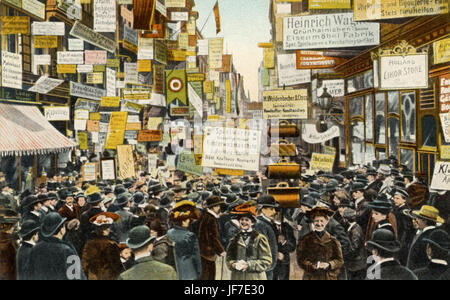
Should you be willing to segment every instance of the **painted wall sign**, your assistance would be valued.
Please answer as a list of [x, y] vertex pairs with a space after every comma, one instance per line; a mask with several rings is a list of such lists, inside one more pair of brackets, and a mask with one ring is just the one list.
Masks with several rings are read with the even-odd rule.
[[428, 88], [428, 54], [414, 54], [412, 55], [406, 55], [384, 56], [380, 57], [380, 89], [411, 89]]
[[299, 90], [285, 90], [263, 91], [263, 119], [307, 119], [307, 89], [301, 89]]
[[373, 46], [380, 44], [380, 24], [373, 22], [354, 22], [353, 13], [339, 13], [337, 14], [314, 15], [306, 16], [291, 16], [283, 18], [283, 50], [312, 49], [336, 48], [347, 47]]

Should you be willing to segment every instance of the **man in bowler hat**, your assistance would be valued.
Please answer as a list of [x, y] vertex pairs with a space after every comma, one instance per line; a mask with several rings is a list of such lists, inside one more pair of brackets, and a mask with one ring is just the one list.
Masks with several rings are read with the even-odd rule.
[[133, 267], [119, 275], [118, 280], [177, 280], [177, 275], [175, 270], [170, 266], [157, 261], [151, 256], [151, 254], [156, 237], [151, 236], [150, 229], [144, 225], [133, 228], [129, 233], [128, 238], [126, 241], [126, 245], [131, 248], [134, 255], [135, 263]]
[[48, 213], [43, 219], [40, 231], [40, 241], [32, 248], [30, 256], [29, 265], [30, 269], [29, 276], [29, 280], [78, 280], [86, 278], [81, 266], [81, 260], [76, 251], [71, 244], [67, 243], [62, 240], [66, 231], [65, 224], [66, 219], [62, 217], [56, 212]]
[[20, 235], [22, 239], [22, 243], [18, 251], [17, 256], [17, 280], [27, 280], [29, 273], [29, 262], [31, 250], [35, 246], [39, 239], [38, 233], [40, 228], [40, 223], [33, 220], [27, 220], [21, 224]]
[[366, 279], [373, 280], [417, 280], [417, 276], [409, 269], [401, 265], [399, 261], [395, 259], [395, 255], [400, 249], [400, 244], [391, 230], [381, 228], [374, 231], [370, 239], [367, 243], [367, 249], [370, 251], [373, 264], [368, 268]]

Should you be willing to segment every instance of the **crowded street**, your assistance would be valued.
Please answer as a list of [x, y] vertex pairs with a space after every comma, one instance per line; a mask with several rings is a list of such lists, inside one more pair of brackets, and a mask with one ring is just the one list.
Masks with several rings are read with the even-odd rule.
[[[0, 2], [1, 61], [0, 86], [0, 280], [202, 280], [206, 281], [369, 280], [450, 280], [450, 23], [449, 0], [429, 1], [379, 0], [4, 0]], [[264, 285], [247, 286], [242, 292], [231, 285], [224, 289], [193, 284], [185, 287], [184, 295], [250, 293], [264, 295]]]

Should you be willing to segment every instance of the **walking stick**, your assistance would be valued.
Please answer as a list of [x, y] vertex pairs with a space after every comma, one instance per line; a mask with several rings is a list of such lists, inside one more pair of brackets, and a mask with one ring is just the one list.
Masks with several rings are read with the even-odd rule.
[[223, 274], [224, 262], [225, 258], [222, 256], [221, 255], [222, 260], [221, 267], [221, 273], [220, 280], [223, 280]]

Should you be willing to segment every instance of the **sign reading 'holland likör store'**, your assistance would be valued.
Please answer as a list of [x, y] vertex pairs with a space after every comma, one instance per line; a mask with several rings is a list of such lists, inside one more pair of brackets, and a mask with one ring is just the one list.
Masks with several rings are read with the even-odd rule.
[[283, 44], [284, 50], [309, 49], [318, 49], [347, 47], [354, 47], [378, 45], [380, 41], [380, 24], [373, 22], [355, 22], [353, 13], [340, 13], [332, 14], [285, 17], [283, 20]]

